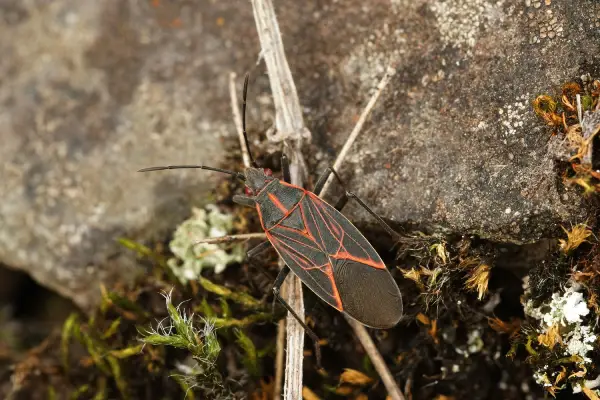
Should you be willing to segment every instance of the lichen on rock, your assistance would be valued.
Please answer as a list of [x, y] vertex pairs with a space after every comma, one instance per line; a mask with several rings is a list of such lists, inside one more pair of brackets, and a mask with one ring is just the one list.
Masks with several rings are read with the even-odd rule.
[[190, 280], [198, 279], [203, 268], [214, 268], [216, 273], [221, 273], [229, 264], [242, 261], [245, 255], [243, 244], [235, 243], [231, 245], [198, 243], [201, 239], [226, 236], [233, 228], [233, 215], [221, 213], [216, 205], [210, 204], [205, 209], [199, 208], [194, 208], [192, 217], [185, 221], [177, 228], [169, 245], [170, 250], [176, 257], [168, 260], [168, 265], [183, 284]]

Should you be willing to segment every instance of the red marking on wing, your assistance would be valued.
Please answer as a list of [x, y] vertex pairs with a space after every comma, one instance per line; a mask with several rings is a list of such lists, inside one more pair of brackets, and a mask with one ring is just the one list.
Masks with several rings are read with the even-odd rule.
[[256, 208], [259, 218], [260, 224], [261, 222], [261, 226], [263, 230], [263, 231], [268, 232], [264, 225], [263, 218], [260, 208], [259, 204], [257, 202], [256, 204]]
[[280, 229], [285, 230], [299, 234], [305, 237], [311, 241], [315, 246], [311, 246], [310, 244], [300, 241], [285, 235], [279, 232], [278, 235], [283, 237], [290, 241], [297, 243], [302, 246], [310, 248], [314, 250], [322, 251], [322, 250], [315, 241], [311, 237], [306, 231], [302, 231], [291, 228], [281, 225], [277, 225], [274, 227], [270, 229], [272, 229], [276, 227]]
[[310, 271], [310, 274], [321, 273], [327, 277], [331, 286], [331, 293], [326, 289], [321, 287], [322, 290], [330, 295], [335, 303], [335, 304], [328, 303], [330, 304], [339, 311], [343, 311], [343, 306], [333, 275], [333, 269], [330, 262], [321, 265], [317, 265], [292, 246], [269, 232], [267, 232], [267, 237], [277, 251], [284, 259], [287, 258], [291, 259], [294, 263], [305, 271]]
[[[309, 232], [309, 233], [315, 242], [320, 247], [322, 251], [327, 253], [327, 251], [320, 228], [316, 222], [315, 217], [310, 209], [306, 210], [305, 209], [302, 203], [300, 203], [300, 206], [302, 211], [302, 215], [305, 227], [306, 227]], [[312, 225], [316, 229], [319, 236], [319, 241], [310, 233], [310, 229], [308, 229], [309, 225], [307, 221], [306, 211], [307, 212], [308, 212], [314, 223]]]
[[269, 239], [274, 241], [285, 250], [287, 254], [291, 256], [294, 260], [294, 261], [298, 263], [301, 268], [305, 270], [309, 270], [319, 268], [313, 262], [300, 251], [291, 245], [281, 240], [277, 237], [271, 234]]
[[328, 224], [328, 227], [332, 230], [333, 230], [332, 234], [336, 237], [340, 238], [340, 242], [343, 238], [344, 233], [340, 226], [336, 223], [333, 224], [332, 223], [330, 227]]
[[288, 210], [279, 200], [274, 194], [270, 193], [267, 194], [268, 197], [271, 201], [283, 214], [287, 215], [289, 211]]
[[306, 217], [306, 213], [303, 205], [302, 204], [303, 197], [297, 206], [300, 210], [305, 230], [301, 233], [310, 240], [314, 242], [323, 252], [324, 250], [319, 244], [308, 228], [308, 225]]
[[[368, 254], [368, 251], [357, 241], [351, 236], [346, 235], [345, 232], [328, 209], [325, 202], [314, 194], [309, 192], [309, 197], [313, 202], [315, 204], [318, 215], [331, 234], [339, 243], [339, 248], [335, 254], [330, 254], [331, 257], [335, 259], [345, 259], [362, 263], [378, 269], [386, 269], [385, 264], [381, 261], [377, 261], [367, 257], [361, 257], [351, 254], [344, 245], [344, 239], [352, 240], [356, 246], [360, 248], [364, 254]], [[318, 226], [316, 226], [317, 230], [321, 231]]]
[[333, 296], [336, 301], [338, 305], [338, 310], [343, 310], [343, 306], [341, 300], [338, 289], [337, 290], [337, 285], [334, 278], [332, 265], [329, 263], [328, 265], [327, 263], [327, 268], [323, 271], [326, 275], [330, 281], [333, 292]]
[[332, 258], [337, 259], [344, 259], [359, 262], [370, 266], [376, 268], [380, 269], [384, 269], [387, 267], [381, 262], [375, 261], [369, 258], [356, 257], [351, 254], [347, 252], [341, 252], [339, 250], [336, 254], [331, 256]]
[[283, 186], [287, 186], [289, 187], [298, 189], [306, 193], [308, 193], [309, 192], [305, 189], [299, 186], [288, 183], [282, 180], [280, 182]]

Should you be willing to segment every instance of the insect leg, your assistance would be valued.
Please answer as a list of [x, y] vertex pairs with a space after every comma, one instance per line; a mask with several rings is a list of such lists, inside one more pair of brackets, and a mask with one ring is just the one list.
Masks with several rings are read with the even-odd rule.
[[363, 208], [376, 219], [380, 226], [384, 228], [393, 239], [398, 239], [400, 235], [393, 229], [376, 213], [367, 206], [357, 195], [352, 192], [346, 191], [343, 197], [347, 198], [344, 202], [344, 205], [347, 201], [347, 199], [353, 199]]
[[254, 258], [256, 256], [271, 247], [271, 243], [268, 241], [264, 241], [254, 247], [246, 253], [248, 259]]
[[290, 166], [288, 157], [283, 152], [281, 159], [281, 165], [283, 177], [283, 181], [287, 183], [291, 183], [291, 181]]
[[250, 207], [255, 207], [255, 201], [253, 198], [245, 196], [239, 195], [234, 195], [232, 199], [235, 203], [245, 206]]
[[[271, 245], [269, 241], [264, 241], [248, 251], [247, 250], [246, 257], [250, 265], [255, 268], [271, 282], [273, 278], [265, 269], [265, 268], [254, 261], [256, 256], [265, 251], [269, 249]], [[260, 300], [266, 302], [266, 298], [268, 297], [268, 293]]]
[[325, 171], [320, 175], [314, 187], [313, 193], [314, 193], [318, 196], [319, 196], [325, 184], [333, 171], [332, 167], [327, 167]]
[[393, 238], [398, 238], [399, 234], [392, 229], [382, 218], [367, 206], [365, 202], [360, 199], [356, 194], [347, 190], [343, 181], [337, 172], [332, 167], [328, 167], [325, 171], [319, 178], [315, 186], [314, 193], [318, 195], [322, 189], [331, 174], [333, 173], [335, 177], [343, 188], [345, 193], [338, 201], [334, 207], [339, 211], [345, 206], [349, 199], [353, 199], [363, 208], [376, 219], [380, 226], [384, 228]]
[[318, 369], [322, 369], [321, 364], [321, 352], [319, 343], [319, 339], [315, 333], [304, 323], [291, 307], [280, 295], [280, 289], [282, 285], [290, 271], [289, 266], [284, 266], [279, 273], [277, 277], [273, 286], [273, 291], [274, 295], [277, 299], [288, 311], [295, 318], [305, 331], [312, 340], [315, 348], [315, 354], [317, 366]]
[[[326, 169], [318, 179], [315, 185], [313, 193], [314, 193], [318, 196], [321, 192], [325, 184], [332, 173], [333, 173], [336, 178], [345, 191], [345, 185], [341, 178], [333, 168], [334, 167], [327, 167]], [[348, 196], [342, 196], [338, 201], [334, 207], [339, 211], [341, 211], [348, 201]]]

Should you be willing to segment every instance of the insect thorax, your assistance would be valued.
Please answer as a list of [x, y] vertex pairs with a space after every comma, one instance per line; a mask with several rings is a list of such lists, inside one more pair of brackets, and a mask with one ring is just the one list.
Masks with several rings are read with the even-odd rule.
[[264, 226], [267, 229], [273, 226], [290, 214], [290, 213], [302, 198], [305, 192], [298, 187], [290, 186], [275, 179], [267, 185], [255, 198], [257, 204], [260, 210]]

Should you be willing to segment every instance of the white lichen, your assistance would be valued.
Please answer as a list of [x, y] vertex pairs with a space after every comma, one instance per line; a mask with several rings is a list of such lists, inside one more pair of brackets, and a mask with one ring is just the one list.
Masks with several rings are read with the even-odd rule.
[[505, 17], [502, 8], [504, 4], [504, 0], [495, 1], [477, 0], [453, 0], [451, 1], [441, 1], [431, 2], [431, 9], [435, 15], [438, 29], [442, 40], [446, 45], [459, 48], [466, 48], [468, 53], [476, 43], [480, 30], [495, 23], [496, 21], [500, 21]]
[[[533, 301], [526, 298], [530, 296], [529, 280], [524, 278], [525, 296], [524, 308], [525, 314], [539, 321], [541, 325], [540, 334], [547, 334], [549, 330], [558, 328], [563, 350], [566, 356], [575, 356], [581, 358], [583, 364], [591, 363], [588, 353], [593, 350], [593, 343], [598, 339], [592, 327], [584, 324], [584, 317], [590, 313], [581, 285], [571, 280], [567, 284], [564, 291], [553, 293], [550, 299], [538, 307], [534, 307]], [[537, 371], [540, 378], [541, 371]]]
[[242, 244], [227, 245], [198, 243], [200, 239], [225, 236], [233, 229], [233, 216], [221, 213], [215, 205], [210, 205], [203, 209], [194, 208], [192, 217], [181, 224], [177, 229], [172, 240], [169, 245], [170, 250], [176, 257], [169, 260], [168, 265], [176, 276], [184, 283], [198, 278], [203, 268], [214, 268], [216, 273], [221, 273], [228, 264], [242, 261], [244, 257], [244, 249]]
[[582, 318], [590, 313], [584, 298], [583, 293], [579, 292], [581, 286], [572, 281], [570, 285], [566, 288], [564, 293], [553, 293], [549, 302], [543, 304], [539, 307], [535, 308], [532, 301], [528, 300], [525, 305], [525, 313], [538, 320], [542, 321], [546, 328], [559, 324], [565, 326], [582, 322]]
[[567, 352], [571, 355], [576, 355], [581, 357], [586, 362], [591, 362], [591, 359], [587, 357], [589, 351], [593, 350], [593, 344], [598, 336], [593, 334], [591, 328], [588, 326], [579, 326], [579, 329], [574, 329], [570, 332], [566, 334], [566, 343]]
[[525, 118], [527, 117], [530, 107], [529, 100], [529, 93], [526, 93], [517, 97], [514, 103], [508, 104], [498, 110], [498, 115], [504, 130], [504, 136], [514, 136], [523, 127]]
[[[524, 311], [526, 315], [538, 321], [540, 326], [536, 334], [554, 338], [557, 333], [560, 337], [552, 340], [561, 345], [553, 348], [559, 357], [573, 357], [579, 369], [585, 370], [591, 368], [592, 359], [587, 354], [594, 349], [594, 343], [597, 337], [592, 326], [584, 324], [586, 316], [590, 313], [582, 286], [573, 280], [568, 281], [564, 289], [554, 293], [547, 301], [536, 307], [530, 298], [532, 290], [529, 277], [524, 277], [523, 282], [524, 293], [523, 297]], [[560, 380], [557, 370], [546, 365], [537, 365], [534, 370], [533, 377], [538, 384], [547, 388], [559, 389], [553, 382]], [[582, 391], [582, 385], [588, 388], [594, 388], [598, 385], [594, 380], [590, 381], [582, 380], [567, 380], [575, 392]]]

